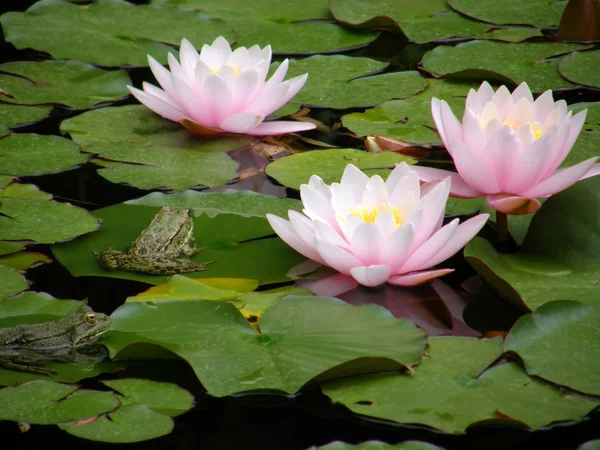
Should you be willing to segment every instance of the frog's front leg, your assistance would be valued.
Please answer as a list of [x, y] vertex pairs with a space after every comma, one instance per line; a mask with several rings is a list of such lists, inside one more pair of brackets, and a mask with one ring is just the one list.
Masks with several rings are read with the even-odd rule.
[[197, 247], [195, 242], [192, 238], [191, 240], [187, 242], [184, 246], [182, 250], [182, 253], [188, 256], [192, 256], [198, 253], [204, 249], [206, 247], [200, 248]]
[[207, 263], [199, 264], [187, 259], [171, 259], [157, 258], [152, 260], [151, 265], [146, 268], [150, 270], [144, 270], [148, 273], [160, 274], [164, 275], [186, 273], [206, 270], [204, 269]]

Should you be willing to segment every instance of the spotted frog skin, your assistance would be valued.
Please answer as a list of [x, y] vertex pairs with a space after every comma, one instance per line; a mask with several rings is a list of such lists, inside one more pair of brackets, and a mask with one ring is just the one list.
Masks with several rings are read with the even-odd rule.
[[129, 247], [126, 253], [111, 249], [105, 250], [97, 256], [100, 265], [107, 269], [120, 269], [158, 275], [168, 275], [205, 270], [206, 264], [198, 264], [188, 259], [181, 258], [182, 255], [191, 256], [201, 251], [193, 245], [193, 223], [191, 219], [189, 210], [185, 209], [162, 206], [150, 224]]
[[0, 366], [9, 369], [41, 373], [47, 375], [53, 374], [51, 370], [41, 367], [45, 363], [52, 361], [76, 362], [79, 357], [85, 359], [97, 352], [95, 342], [111, 327], [111, 318], [101, 313], [95, 313], [89, 306], [82, 306], [75, 312], [53, 321], [39, 324], [26, 324], [13, 327], [0, 329]]

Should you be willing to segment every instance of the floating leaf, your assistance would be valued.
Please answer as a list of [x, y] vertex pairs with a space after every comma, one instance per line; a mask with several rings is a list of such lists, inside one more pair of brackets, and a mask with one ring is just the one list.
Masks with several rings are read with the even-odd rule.
[[519, 0], [505, 0], [501, 2], [474, 0], [448, 0], [449, 6], [455, 10], [471, 18], [500, 25], [507, 24], [514, 24], [521, 25], [526, 24], [541, 28], [559, 25], [561, 17], [567, 1], [541, 0], [529, 0], [526, 2]]
[[[7, 93], [0, 96], [4, 102], [28, 105], [34, 105], [51, 103], [64, 105], [79, 109], [84, 109], [103, 102], [115, 101], [128, 94], [127, 85], [131, 83], [127, 72], [122, 70], [108, 71], [76, 61], [17, 61], [0, 65], [0, 83], [3, 91]], [[35, 34], [30, 29], [26, 36], [31, 36]], [[19, 13], [9, 13], [3, 16]], [[49, 0], [56, 2], [61, 0]]]
[[524, 362], [525, 368], [530, 375], [538, 376], [557, 384], [567, 386], [575, 390], [594, 395], [600, 395], [600, 361], [593, 357], [600, 341], [600, 330], [597, 325], [600, 321], [600, 306], [586, 305], [573, 301], [555, 301], [543, 305], [534, 312], [519, 319], [507, 336], [504, 346], [504, 351], [517, 353]]
[[600, 75], [597, 69], [600, 65], [600, 50], [583, 52], [574, 52], [562, 59], [558, 67], [560, 74], [568, 80], [573, 83], [596, 88], [600, 88]]
[[48, 52], [56, 59], [70, 59], [108, 66], [130, 65], [137, 66], [147, 66], [147, 55], [151, 54], [161, 63], [167, 63], [167, 53], [174, 51], [168, 44], [179, 45], [183, 35], [199, 48], [205, 43], [210, 43], [218, 36], [232, 37], [232, 33], [223, 22], [211, 20], [200, 13], [194, 14], [172, 9], [165, 9], [144, 5], [134, 5], [122, 0], [99, 0], [89, 5], [77, 6], [62, 0], [43, 0], [36, 3], [25, 12], [8, 12], [0, 17], [0, 21], [5, 35], [5, 39], [19, 49], [31, 48]]
[[126, 182], [142, 189], [165, 187], [182, 190], [204, 184], [212, 187], [221, 186], [237, 176], [235, 170], [239, 165], [224, 152], [241, 148], [251, 142], [252, 138], [244, 136], [223, 137], [214, 139], [201, 138], [193, 135], [179, 124], [168, 121], [153, 113], [143, 106], [136, 105], [114, 108], [105, 108], [94, 110], [65, 121], [61, 125], [61, 131], [68, 134], [82, 147], [85, 152], [99, 154], [99, 158], [92, 162], [107, 168], [99, 170], [99, 174], [116, 183]]
[[302, 211], [302, 203], [293, 199], [283, 199], [250, 191], [225, 189], [217, 192], [199, 192], [190, 190], [167, 196], [156, 192], [137, 199], [126, 201], [127, 204], [159, 207], [165, 205], [190, 209], [196, 217], [204, 213], [209, 217], [214, 217], [219, 214], [234, 214], [244, 217], [264, 218], [267, 213], [278, 215], [282, 217], [287, 217], [287, 210], [292, 209]]
[[22, 243], [16, 243], [0, 242], [0, 255], [4, 255], [20, 251], [24, 248], [26, 244]]
[[35, 264], [50, 263], [53, 261], [48, 256], [42, 253], [32, 252], [16, 252], [5, 256], [0, 256], [0, 265], [12, 268], [18, 270], [26, 270]]
[[31, 134], [14, 134], [0, 139], [0, 157], [2, 161], [0, 168], [0, 174], [15, 176], [26, 176], [48, 174], [64, 171], [86, 162], [89, 156], [80, 153], [77, 144], [70, 140], [55, 136]]
[[28, 291], [23, 292], [19, 295], [12, 298], [0, 301], [0, 328], [6, 328], [21, 324], [26, 324], [39, 323], [51, 321], [76, 311], [83, 303], [75, 300], [59, 300], [46, 293], [38, 292]]
[[288, 156], [277, 160], [266, 167], [266, 173], [285, 186], [299, 190], [301, 184], [307, 184], [312, 174], [319, 175], [325, 183], [339, 182], [346, 166], [351, 163], [356, 166], [370, 176], [378, 174], [385, 179], [396, 164], [403, 162], [410, 164], [414, 163], [414, 159], [391, 152], [372, 153], [351, 149], [336, 149], [334, 150], [321, 150], [309, 151]]
[[450, 80], [429, 80], [429, 88], [408, 99], [390, 101], [361, 113], [353, 113], [343, 116], [343, 125], [360, 136], [375, 135], [383, 136], [414, 144], [433, 144], [440, 145], [441, 141], [436, 131], [431, 112], [431, 101], [432, 97], [444, 99], [459, 117], [464, 109], [465, 102], [469, 89], [477, 88], [477, 84]]
[[600, 255], [597, 251], [600, 245], [600, 216], [596, 213], [600, 208], [600, 177], [592, 177], [578, 183], [564, 191], [549, 198], [535, 214], [519, 251], [515, 253], [505, 254], [500, 253], [488, 242], [480, 238], [473, 239], [467, 246], [464, 253], [469, 263], [501, 293], [513, 301], [525, 304], [529, 309], [533, 310], [550, 301], [572, 298], [587, 304], [599, 304]]
[[[213, 261], [204, 271], [185, 274], [194, 278], [228, 278], [232, 277], [258, 280], [261, 284], [288, 281], [287, 270], [306, 259], [290, 248], [277, 237], [262, 239], [274, 234], [265, 217], [242, 217], [236, 214], [219, 214], [212, 218], [205, 214], [193, 217], [194, 235], [198, 248], [204, 248], [201, 252], [191, 258], [198, 263]], [[128, 247], [149, 224], [158, 211], [158, 207], [125, 204], [121, 204], [93, 211], [94, 215], [103, 221], [101, 231], [68, 243], [53, 246], [52, 250], [58, 261], [66, 267], [73, 276], [97, 276], [129, 279], [154, 284], [164, 283], [169, 277], [141, 273], [117, 269], [109, 271], [101, 267], [92, 252], [101, 252], [109, 248], [126, 251]], [[168, 204], [176, 197], [163, 194], [164, 204]]]
[[76, 386], [40, 380], [30, 382], [14, 387], [8, 387], [0, 390], [0, 419], [35, 424], [51, 424], [90, 417], [114, 410], [119, 406], [119, 399], [111, 392], [103, 392], [80, 389]]
[[86, 211], [67, 203], [59, 203], [52, 200], [50, 195], [40, 191], [34, 185], [24, 185], [14, 184], [0, 191], [0, 240], [29, 240], [41, 243], [52, 243], [69, 239], [97, 230], [99, 226], [99, 221]]
[[0, 135], [4, 129], [7, 133], [9, 128], [27, 124], [41, 120], [48, 116], [53, 106], [28, 106], [16, 105], [5, 103], [0, 103]]
[[557, 71], [557, 66], [559, 59], [548, 59], [554, 56], [581, 49], [580, 45], [572, 44], [539, 42], [514, 44], [486, 41], [472, 41], [452, 47], [446, 46], [439, 46], [428, 52], [422, 59], [423, 68], [437, 77], [471, 78], [485, 80], [495, 79], [517, 85], [525, 81], [533, 92], [540, 93], [546, 90], [572, 87], [572, 84], [562, 78]]
[[208, 300], [223, 301], [232, 300], [244, 293], [251, 292], [259, 286], [259, 281], [253, 280], [228, 278], [217, 278], [215, 279], [207, 278], [200, 280], [188, 278], [182, 275], [173, 275], [166, 283], [152, 287], [134, 297], [127, 298], [126, 303], [135, 302], [151, 302], [177, 300]]
[[522, 424], [535, 429], [557, 421], [572, 420], [582, 420], [584, 416], [600, 404], [597, 399], [590, 399], [564, 392], [551, 385], [530, 377], [515, 363], [506, 363], [488, 368], [501, 354], [501, 339], [492, 340], [461, 337], [431, 337], [429, 341], [428, 357], [415, 369], [414, 375], [404, 374], [383, 374], [355, 377], [327, 383], [322, 386], [323, 392], [335, 402], [342, 403], [354, 412], [363, 415], [409, 424], [424, 424], [451, 433], [460, 434], [473, 424], [492, 421], [509, 421], [516, 425]]
[[342, 51], [369, 43], [377, 37], [377, 32], [361, 32], [344, 28], [329, 20], [330, 16], [326, 0], [308, 0], [301, 3], [284, 1], [277, 2], [276, 8], [271, 0], [258, 0], [251, 3], [243, 3], [236, 0], [225, 0], [217, 2], [208, 2], [201, 0], [153, 0], [152, 5], [167, 5], [192, 11], [199, 11], [212, 17], [224, 20], [240, 38], [235, 44], [248, 47], [255, 45], [265, 46], [271, 45], [274, 52], [287, 54], [300, 53], [304, 54]]
[[455, 37], [471, 37], [485, 32], [491, 26], [471, 20], [449, 10], [444, 0], [425, 0], [417, 2], [410, 0], [400, 0], [384, 3], [367, 0], [330, 0], [331, 12], [337, 21], [351, 25], [369, 28], [382, 28], [399, 29], [412, 41], [416, 43], [422, 43]]
[[[353, 307], [333, 298], [288, 296], [267, 310], [260, 322], [261, 334], [256, 333], [233, 305], [204, 301], [163, 302], [150, 305], [138, 303], [125, 304], [112, 314], [113, 326], [105, 341], [114, 356], [126, 347], [137, 342], [147, 342], [167, 348], [187, 361], [210, 394], [219, 397], [239, 392], [269, 389], [293, 394], [312, 379], [331, 369], [339, 368], [330, 375], [342, 376], [359, 371], [376, 371], [415, 365], [419, 362], [426, 338], [409, 320], [395, 320], [387, 310], [373, 305]], [[369, 358], [366, 366], [360, 364], [361, 358]], [[352, 360], [354, 365], [337, 367]]]
[[193, 407], [194, 400], [193, 396], [187, 391], [174, 384], [143, 379], [127, 378], [128, 379], [108, 380], [102, 381], [103, 384], [125, 396], [121, 401], [122, 405], [141, 403], [147, 405], [154, 410], [163, 414], [174, 417], [184, 413]]
[[0, 300], [17, 294], [22, 291], [26, 290], [29, 286], [27, 280], [15, 269], [0, 265]]
[[173, 420], [168, 416], [155, 411], [145, 404], [129, 404], [121, 407], [105, 416], [100, 417], [90, 423], [85, 422], [81, 423], [76, 422], [59, 424], [59, 427], [70, 434], [81, 438], [108, 443], [132, 443], [152, 439], [170, 434], [174, 426]]
[[578, 447], [578, 450], [600, 450], [600, 440], [596, 440], [592, 441], [589, 441]]
[[[340, 109], [347, 108], [372, 106], [394, 98], [406, 98], [418, 93], [427, 87], [426, 81], [415, 71], [391, 72], [380, 74], [372, 74], [384, 69], [387, 64], [368, 58], [335, 55], [331, 56], [317, 55], [304, 59], [290, 61], [288, 73], [289, 77], [309, 73], [308, 79], [304, 87], [293, 99], [292, 103]], [[271, 67], [278, 67], [277, 62]]]

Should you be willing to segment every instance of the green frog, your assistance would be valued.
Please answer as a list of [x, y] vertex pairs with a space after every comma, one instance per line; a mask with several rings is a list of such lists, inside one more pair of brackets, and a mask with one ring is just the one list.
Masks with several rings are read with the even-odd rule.
[[182, 255], [191, 256], [199, 252], [193, 243], [193, 222], [190, 215], [190, 211], [186, 209], [162, 206], [150, 224], [129, 247], [126, 253], [111, 249], [106, 250], [96, 255], [100, 264], [107, 269], [121, 269], [159, 275], [168, 275], [205, 270], [206, 264], [198, 264], [193, 261], [181, 257]]
[[97, 346], [93, 344], [111, 327], [111, 319], [104, 314], [94, 312], [89, 306], [82, 306], [72, 313], [53, 321], [39, 324], [26, 324], [0, 329], [0, 366], [8, 369], [34, 372], [50, 375], [53, 371], [39, 366], [51, 361], [77, 362], [77, 360], [94, 359], [98, 355]]

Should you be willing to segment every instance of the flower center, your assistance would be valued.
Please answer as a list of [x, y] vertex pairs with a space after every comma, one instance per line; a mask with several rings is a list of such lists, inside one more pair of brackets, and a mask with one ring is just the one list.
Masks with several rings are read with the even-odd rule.
[[382, 211], [389, 211], [393, 216], [398, 228], [405, 220], [407, 215], [405, 211], [401, 211], [398, 207], [382, 204], [380, 210], [375, 206], [370, 207], [370, 208], [363, 204], [359, 204], [356, 208], [350, 208], [350, 213], [360, 218], [365, 222], [374, 223], [378, 215]]
[[[240, 76], [241, 72], [240, 68], [237, 66], [230, 66], [237, 76]], [[221, 67], [219, 66], [212, 66], [211, 69], [212, 74], [216, 74], [220, 71]]]
[[[501, 126], [508, 126], [515, 131], [516, 131], [522, 127], [527, 126], [531, 129], [535, 140], [539, 139], [542, 135], [544, 131], [540, 123], [536, 122], [528, 122], [521, 124], [523, 125], [518, 125], [504, 121]], [[486, 128], [489, 123], [488, 121], [483, 120], [479, 119], [480, 122], [483, 128]]]

